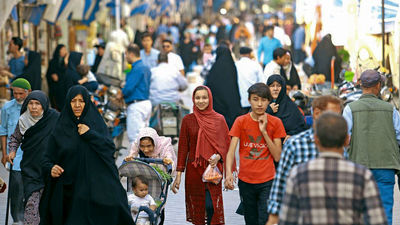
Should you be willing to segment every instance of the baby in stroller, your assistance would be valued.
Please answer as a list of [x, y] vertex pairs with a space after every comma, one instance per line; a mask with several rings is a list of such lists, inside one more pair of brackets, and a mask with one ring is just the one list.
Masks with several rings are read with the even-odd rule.
[[158, 135], [155, 129], [149, 127], [145, 127], [140, 130], [137, 140], [133, 143], [131, 148], [130, 153], [125, 159], [125, 161], [132, 161], [136, 157], [145, 158], [149, 158], [162, 159], [165, 164], [170, 164], [174, 173], [176, 166], [176, 154], [171, 142], [171, 138]]
[[[128, 202], [131, 208], [131, 211], [133, 219], [135, 220], [139, 211], [140, 206], [144, 206], [148, 207], [153, 211], [157, 208], [156, 204], [152, 196], [148, 194], [148, 189], [149, 183], [147, 179], [142, 175], [139, 175], [132, 179], [132, 187], [133, 193], [129, 195], [128, 196]], [[139, 216], [136, 222], [136, 225], [150, 225], [149, 215], [145, 212], [140, 212]]]

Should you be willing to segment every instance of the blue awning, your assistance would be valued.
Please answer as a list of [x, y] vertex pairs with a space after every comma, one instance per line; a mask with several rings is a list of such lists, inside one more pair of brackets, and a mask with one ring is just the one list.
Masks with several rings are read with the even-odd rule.
[[131, 11], [130, 15], [132, 16], [138, 14], [145, 14], [148, 8], [149, 8], [149, 4], [148, 3], [144, 3], [136, 7]]

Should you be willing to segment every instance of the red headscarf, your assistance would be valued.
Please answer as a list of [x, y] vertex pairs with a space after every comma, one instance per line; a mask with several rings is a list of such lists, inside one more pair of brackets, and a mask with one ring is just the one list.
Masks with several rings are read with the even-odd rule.
[[[207, 108], [203, 110], [199, 110], [194, 103], [193, 111], [200, 128], [199, 129], [196, 150], [194, 165], [202, 164], [206, 162], [213, 154], [217, 152], [222, 158], [225, 163], [226, 161], [226, 156], [230, 143], [229, 130], [225, 120], [223, 116], [213, 110], [213, 100], [211, 90], [205, 86], [201, 86], [207, 90], [209, 99], [209, 104]], [[192, 96], [193, 104], [195, 97], [195, 91]]]

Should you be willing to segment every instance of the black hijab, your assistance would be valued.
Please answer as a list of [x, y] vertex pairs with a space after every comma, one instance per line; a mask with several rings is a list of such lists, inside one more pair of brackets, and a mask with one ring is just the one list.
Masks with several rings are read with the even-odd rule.
[[[91, 100], [87, 89], [79, 85], [70, 88], [66, 97], [66, 104], [59, 117], [56, 128], [50, 137], [48, 151], [44, 157], [43, 168], [45, 175], [50, 176], [52, 167], [56, 164], [64, 168], [64, 173], [58, 178], [49, 178], [40, 206], [41, 216], [41, 224], [50, 224], [54, 225], [69, 224], [124, 225], [129, 225], [133, 224], [128, 205], [126, 193], [120, 182], [117, 168], [114, 161], [113, 155], [115, 151], [115, 147], [104, 121]], [[82, 95], [85, 103], [84, 110], [79, 118], [74, 115], [70, 102], [78, 95]], [[85, 124], [90, 128], [83, 136], [78, 134], [77, 124]]]
[[213, 107], [215, 111], [223, 115], [229, 128], [231, 128], [237, 116], [239, 116], [242, 110], [240, 102], [240, 98], [237, 80], [237, 70], [232, 57], [231, 52], [228, 47], [223, 46], [218, 47], [216, 52], [217, 54], [216, 60], [207, 76], [206, 80], [205, 85], [209, 87], [213, 95]]
[[[60, 110], [63, 108], [64, 104], [66, 91], [63, 89], [63, 85], [62, 85], [65, 80], [65, 74], [66, 68], [64, 60], [64, 58], [60, 56], [60, 50], [66, 46], [62, 44], [58, 44], [53, 54], [53, 58], [49, 61], [48, 71], [47, 69], [46, 78], [48, 83], [49, 89], [49, 96], [51, 103], [52, 107], [57, 109]], [[58, 82], [53, 81], [51, 75], [56, 73], [59, 78]]]
[[277, 98], [274, 102], [279, 105], [278, 112], [274, 113], [272, 109], [269, 105], [266, 112], [281, 119], [285, 128], [287, 135], [294, 135], [300, 133], [308, 128], [304, 120], [304, 117], [299, 110], [296, 104], [287, 96], [286, 91], [286, 84], [283, 77], [280, 75], [271, 75], [266, 82], [269, 87], [275, 81], [279, 83], [282, 87], [280, 92]]
[[80, 65], [82, 57], [83, 54], [78, 52], [71, 52], [69, 56], [67, 69], [66, 72], [66, 87], [65, 85], [66, 90], [67, 90], [74, 85], [78, 84], [78, 82], [81, 78], [81, 77], [77, 71], [77, 66]]
[[331, 81], [331, 60], [334, 55], [336, 59], [334, 65], [335, 74], [334, 77], [334, 82], [337, 82], [339, 76], [341, 65], [341, 60], [337, 53], [336, 47], [333, 45], [330, 34], [326, 34], [323, 38], [318, 44], [314, 51], [312, 55], [313, 58], [315, 63], [313, 68], [312, 73], [320, 74], [324, 74], [326, 78], [326, 81]]
[[28, 64], [25, 66], [22, 74], [21, 77], [27, 79], [31, 85], [31, 89], [34, 90], [40, 90], [42, 81], [41, 74], [41, 57], [40, 53], [33, 51], [29, 51], [28, 54]]
[[42, 178], [41, 167], [42, 158], [48, 144], [48, 139], [56, 123], [59, 114], [54, 110], [49, 108], [49, 100], [43, 91], [36, 90], [29, 94], [25, 100], [21, 108], [21, 116], [26, 111], [29, 101], [34, 100], [39, 101], [43, 109], [43, 117], [34, 125], [26, 130], [22, 139], [21, 148], [23, 152], [23, 157], [21, 162], [21, 166], [24, 190], [24, 196], [26, 201], [32, 193], [39, 190], [44, 187], [44, 182]]
[[[290, 74], [289, 79], [287, 78], [285, 69], [281, 66], [281, 68], [280, 72], [281, 76], [285, 79], [286, 84], [292, 87], [296, 85], [298, 86], [299, 90], [301, 90], [301, 83], [297, 70], [294, 65], [293, 61], [293, 57], [291, 57]], [[290, 51], [288, 51], [288, 54], [292, 55]]]

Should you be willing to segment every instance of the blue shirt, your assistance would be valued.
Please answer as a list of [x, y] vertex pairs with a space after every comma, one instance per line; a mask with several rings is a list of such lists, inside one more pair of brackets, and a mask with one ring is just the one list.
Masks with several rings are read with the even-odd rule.
[[149, 55], [146, 54], [144, 49], [143, 48], [140, 52], [140, 56], [142, 60], [144, 65], [150, 68], [150, 69], [156, 67], [158, 64], [158, 56], [160, 52], [157, 50], [153, 48], [152, 47]]
[[273, 51], [277, 48], [282, 46], [279, 40], [275, 38], [270, 38], [266, 36], [260, 40], [260, 41], [258, 49], [258, 54], [257, 54], [259, 62], [261, 58], [261, 54], [262, 52], [264, 57], [263, 60], [263, 64], [265, 65], [269, 63], [273, 58]]
[[25, 57], [23, 56], [18, 57], [20, 58], [14, 58], [10, 59], [9, 63], [10, 72], [16, 77], [22, 75], [24, 67], [25, 67], [24, 59]]
[[[7, 136], [7, 144], [9, 141], [9, 137], [13, 134], [17, 124], [20, 116], [20, 112], [22, 105], [17, 103], [17, 102], [14, 98], [13, 100], [6, 102], [1, 111], [0, 135], [1, 136]], [[16, 153], [16, 157], [14, 158], [13, 165], [13, 170], [16, 171], [21, 171], [20, 167], [20, 163], [22, 159], [23, 153], [20, 147], [19, 147]], [[8, 143], [7, 146], [7, 154], [8, 152]]]
[[149, 68], [145, 66], [142, 60], [138, 60], [132, 64], [132, 68], [130, 72], [126, 76], [126, 82], [125, 86], [122, 90], [123, 95], [126, 103], [129, 103], [135, 100], [148, 100], [149, 98], [150, 81], [151, 77], [151, 72]]
[[[395, 131], [396, 137], [396, 139], [399, 145], [400, 145], [400, 117], [399, 112], [395, 109], [397, 108], [393, 107], [393, 123]], [[343, 112], [343, 117], [346, 119], [348, 127], [348, 132], [349, 136], [351, 136], [353, 123], [352, 113], [351, 109], [348, 104], [344, 109]]]
[[297, 28], [293, 34], [293, 48], [297, 50], [300, 49], [302, 49], [302, 47], [305, 42], [305, 31], [304, 27], [301, 27], [301, 26]]
[[169, 29], [169, 30], [171, 33], [173, 39], [173, 43], [176, 44], [179, 42], [179, 29], [175, 26], [171, 26]]

